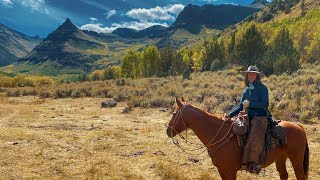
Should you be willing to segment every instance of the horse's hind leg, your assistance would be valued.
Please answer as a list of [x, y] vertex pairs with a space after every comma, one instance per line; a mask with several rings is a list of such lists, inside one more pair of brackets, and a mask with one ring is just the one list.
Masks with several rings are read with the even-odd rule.
[[297, 180], [305, 180], [304, 170], [303, 163], [303, 159], [301, 158], [296, 158], [298, 157], [292, 158], [289, 157], [290, 160], [294, 169], [294, 170]]
[[288, 173], [286, 169], [286, 161], [287, 157], [285, 156], [281, 157], [277, 162], [276, 160], [276, 166], [278, 173], [279, 171], [280, 179], [283, 180], [287, 180], [288, 178]]

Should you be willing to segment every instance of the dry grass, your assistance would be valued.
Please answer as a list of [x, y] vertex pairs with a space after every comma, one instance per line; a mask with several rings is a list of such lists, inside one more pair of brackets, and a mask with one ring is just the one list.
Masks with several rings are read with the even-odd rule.
[[[192, 80], [183, 80], [182, 77], [153, 78], [133, 79], [119, 79], [103, 81], [64, 84], [42, 87], [36, 87], [14, 88], [4, 89], [8, 96], [29, 96], [27, 95], [39, 96], [43, 98], [66, 98], [71, 97], [75, 98], [88, 97], [92, 97], [96, 98], [101, 97], [113, 98], [119, 102], [126, 102], [129, 107], [142, 107], [146, 108], [153, 107], [171, 107], [174, 103], [174, 97], [184, 97], [190, 102], [211, 112], [220, 113], [228, 111], [239, 102], [243, 88], [242, 83], [243, 77], [238, 73], [239, 69], [236, 68], [223, 71], [198, 73], [192, 73]], [[320, 64], [305, 64], [299, 71], [289, 75], [272, 76], [262, 79], [269, 89], [270, 105], [270, 110], [276, 118], [290, 120], [298, 120], [305, 123], [317, 121], [320, 117], [320, 73]]]
[[[196, 156], [190, 156], [184, 153], [170, 142], [165, 133], [166, 125], [171, 117], [171, 112], [163, 112], [158, 109], [144, 109], [136, 108], [128, 114], [121, 113], [126, 104], [121, 102], [117, 107], [110, 109], [100, 109], [101, 98], [53, 99], [40, 99], [36, 97], [6, 97], [1, 93], [0, 98], [1, 103], [0, 114], [0, 179], [220, 179], [217, 170], [211, 163], [210, 159], [206, 153]], [[319, 145], [320, 137], [319, 132], [320, 128], [318, 124], [306, 125], [308, 134], [311, 154], [310, 179], [320, 179], [320, 160]], [[261, 175], [256, 176], [241, 172], [238, 173], [238, 179], [279, 179], [274, 165], [265, 169]], [[293, 171], [288, 162], [291, 179], [295, 179], [293, 175]], [[199, 162], [191, 161], [198, 158]]]

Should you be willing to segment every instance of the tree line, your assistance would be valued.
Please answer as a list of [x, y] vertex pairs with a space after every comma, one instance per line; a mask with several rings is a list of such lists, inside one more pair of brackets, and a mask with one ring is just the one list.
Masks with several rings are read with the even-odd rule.
[[121, 66], [114, 66], [102, 71], [97, 70], [90, 75], [90, 79], [94, 80], [111, 79], [122, 77], [129, 78], [135, 78], [150, 77], [154, 76], [159, 77], [182, 75], [187, 79], [190, 78], [190, 74], [194, 71], [214, 71], [223, 69], [229, 65], [239, 65], [245, 67], [252, 65], [256, 65], [264, 72], [268, 75], [272, 74], [291, 73], [299, 69], [299, 52], [294, 48], [294, 44], [289, 32], [286, 28], [282, 28], [275, 36], [272, 42], [267, 44], [258, 28], [253, 23], [243, 34], [236, 44], [235, 36], [236, 32], [232, 32], [230, 39], [217, 39], [213, 38], [205, 40], [204, 42], [197, 46], [180, 50], [175, 50], [169, 46], [159, 50], [156, 46], [151, 46], [147, 47], [141, 51], [133, 50], [129, 50], [122, 59]]

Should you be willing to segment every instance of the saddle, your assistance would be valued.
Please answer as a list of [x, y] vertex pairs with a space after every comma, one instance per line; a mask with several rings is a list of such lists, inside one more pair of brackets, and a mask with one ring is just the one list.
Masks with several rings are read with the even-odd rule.
[[[280, 125], [278, 124], [282, 121], [278, 120], [276, 120], [272, 118], [271, 122], [269, 119], [265, 137], [265, 150], [267, 150], [281, 146], [287, 143], [287, 140], [284, 128]], [[244, 148], [246, 143], [247, 137], [247, 133], [243, 134], [236, 134], [236, 132], [234, 133], [237, 135], [238, 143], [239, 147], [242, 149]]]

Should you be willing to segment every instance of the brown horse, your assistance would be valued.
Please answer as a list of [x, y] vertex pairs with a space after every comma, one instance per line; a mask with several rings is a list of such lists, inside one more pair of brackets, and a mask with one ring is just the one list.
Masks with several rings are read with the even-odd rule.
[[[233, 130], [231, 130], [231, 124], [229, 121], [225, 121], [220, 117], [208, 113], [203, 110], [181, 101], [176, 98], [177, 106], [172, 118], [168, 125], [167, 134], [169, 137], [173, 137], [185, 130], [189, 128], [193, 130], [196, 135], [202, 142], [207, 147], [208, 153], [212, 160], [213, 165], [217, 167], [220, 175], [223, 180], [235, 180], [237, 171], [240, 170], [241, 164], [241, 159], [242, 151], [238, 145], [236, 136], [233, 135]], [[287, 158], [289, 158], [295, 171], [296, 178], [299, 180], [303, 180], [308, 178], [309, 163], [309, 151], [306, 134], [302, 126], [298, 124], [286, 121], [283, 121], [279, 124], [285, 128], [287, 139], [287, 144], [268, 150], [265, 163], [262, 167], [266, 167], [270, 165], [274, 162], [276, 162], [276, 167], [279, 173], [281, 180], [288, 179], [288, 175], [285, 162]]]

